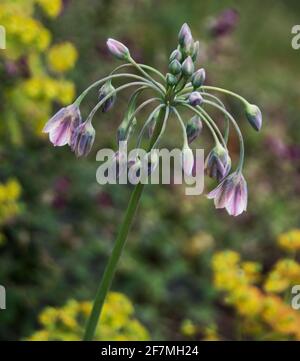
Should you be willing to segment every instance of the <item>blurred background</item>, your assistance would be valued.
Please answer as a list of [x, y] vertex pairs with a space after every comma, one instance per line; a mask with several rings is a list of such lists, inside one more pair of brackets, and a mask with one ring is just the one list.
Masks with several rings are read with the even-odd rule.
[[[300, 121], [300, 90], [298, 78], [300, 61], [300, 52], [291, 47], [291, 28], [299, 22], [300, 2], [295, 0], [238, 1], [112, 0], [0, 0], [0, 24], [7, 28], [6, 50], [0, 50], [0, 282], [7, 289], [7, 310], [0, 310], [0, 340], [36, 339], [79, 339], [120, 222], [131, 192], [131, 186], [117, 185], [98, 186], [95, 177], [98, 164], [95, 159], [96, 151], [104, 147], [116, 148], [116, 131], [126, 107], [129, 93], [120, 95], [114, 110], [104, 115], [98, 114], [94, 122], [97, 132], [96, 145], [88, 158], [79, 160], [66, 148], [54, 148], [41, 131], [48, 118], [59, 108], [68, 104], [92, 82], [104, 76], [119, 64], [107, 52], [105, 42], [108, 37], [119, 39], [129, 47], [135, 59], [166, 72], [170, 52], [176, 47], [178, 31], [184, 22], [188, 22], [195, 38], [201, 41], [199, 65], [207, 70], [207, 83], [233, 90], [261, 108], [264, 122], [261, 133], [254, 132], [246, 122], [240, 104], [230, 97], [222, 97], [231, 112], [235, 114], [245, 136], [246, 160], [244, 173], [249, 186], [249, 204], [247, 212], [236, 218], [228, 216], [223, 210], [216, 210], [212, 202], [203, 195], [195, 197], [185, 196], [183, 186], [147, 186], [107, 301], [101, 327], [97, 331], [97, 339], [120, 340], [205, 340], [218, 339], [227, 340], [300, 339], [300, 312], [291, 308], [291, 287], [300, 282]], [[180, 132], [171, 124], [163, 143], [168, 147], [181, 146]], [[96, 91], [83, 103], [82, 114], [86, 116], [96, 101]], [[239, 152], [237, 140], [232, 135], [229, 145], [235, 162]], [[209, 149], [212, 145], [205, 131], [196, 145]], [[207, 178], [205, 193], [216, 185]]]

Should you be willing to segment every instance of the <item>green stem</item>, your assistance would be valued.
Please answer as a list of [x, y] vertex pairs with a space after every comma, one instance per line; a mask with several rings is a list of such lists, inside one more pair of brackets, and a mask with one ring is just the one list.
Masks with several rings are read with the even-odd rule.
[[133, 74], [126, 73], [122, 73], [120, 74], [113, 74], [99, 80], [93, 83], [79, 95], [75, 102], [77, 105], [81, 105], [80, 104], [89, 91], [107, 81], [112, 79], [125, 77], [134, 79], [141, 80], [146, 83], [151, 88], [158, 91], [163, 96], [165, 95], [164, 94], [160, 88], [152, 83], [148, 80], [143, 77]]
[[[160, 72], [156, 69], [150, 66], [143, 64], [137, 63], [138, 66], [142, 68], [150, 71], [154, 73], [158, 76], [163, 80], [165, 80], [165, 76]], [[135, 65], [131, 63], [125, 63], [127, 64], [123, 64], [114, 69], [111, 73], [112, 74], [116, 73], [119, 70], [126, 67], [135, 67]]]
[[[113, 249], [96, 294], [91, 314], [86, 327], [84, 338], [84, 341], [93, 340], [95, 332], [101, 313], [106, 296], [111, 285], [114, 274], [128, 235], [135, 214], [143, 191], [144, 185], [143, 183], [138, 183], [135, 187], [131, 196], [125, 215], [117, 236]], [[148, 152], [151, 150], [157, 138], [160, 134], [167, 112], [165, 107], [160, 112], [154, 132], [150, 142]]]

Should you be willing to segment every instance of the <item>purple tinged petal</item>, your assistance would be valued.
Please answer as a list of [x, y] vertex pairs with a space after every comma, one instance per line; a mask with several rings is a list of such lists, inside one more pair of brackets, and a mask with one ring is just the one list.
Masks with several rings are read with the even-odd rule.
[[61, 109], [49, 120], [48, 121], [44, 127], [43, 130], [44, 133], [49, 133], [49, 132], [57, 127], [58, 127], [62, 120], [66, 110], [65, 106], [64, 108]]

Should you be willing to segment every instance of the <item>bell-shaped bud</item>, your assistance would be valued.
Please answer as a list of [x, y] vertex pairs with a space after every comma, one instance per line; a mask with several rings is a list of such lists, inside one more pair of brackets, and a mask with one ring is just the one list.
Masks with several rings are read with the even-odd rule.
[[200, 134], [202, 130], [203, 126], [202, 122], [199, 116], [195, 115], [188, 121], [186, 127], [186, 131], [189, 145], [190, 144], [200, 135]]
[[217, 181], [221, 181], [223, 178], [227, 176], [231, 168], [231, 160], [229, 156], [228, 152], [221, 144], [217, 144], [211, 151], [207, 157], [207, 158], [205, 162], [205, 171], [208, 176], [217, 180]]
[[113, 93], [111, 97], [110, 97], [102, 104], [101, 108], [103, 113], [105, 113], [109, 111], [113, 106], [116, 100], [115, 88], [113, 86], [110, 81], [108, 81], [100, 88], [99, 93], [98, 100], [100, 101], [105, 98], [108, 94]]
[[253, 104], [247, 103], [245, 110], [246, 116], [248, 121], [253, 128], [257, 131], [258, 131], [261, 129], [262, 123], [262, 115], [260, 110], [257, 106]]
[[176, 85], [178, 80], [176, 76], [170, 73], [167, 73], [166, 78], [166, 80], [167, 84], [171, 86]]
[[200, 48], [200, 44], [199, 41], [195, 41], [197, 42], [194, 42], [193, 47], [193, 51], [191, 56], [193, 61], [195, 62], [197, 60], [199, 53]]
[[191, 76], [194, 72], [194, 64], [192, 59], [189, 55], [184, 61], [182, 64], [182, 71], [183, 75], [187, 77]]
[[189, 96], [188, 100], [190, 105], [195, 106], [201, 105], [203, 102], [203, 98], [199, 92], [195, 91], [193, 92], [189, 95]]
[[137, 158], [129, 161], [128, 164], [129, 169], [128, 172], [128, 178], [131, 184], [135, 185], [135, 184], [139, 183], [140, 179], [141, 179], [142, 167], [142, 163], [139, 158]]
[[206, 76], [205, 70], [206, 69], [203, 68], [199, 69], [195, 72], [193, 74], [191, 78], [192, 86], [193, 84], [194, 89], [196, 89], [200, 87], [204, 84]]
[[172, 74], [176, 75], [180, 73], [181, 71], [181, 65], [179, 61], [175, 59], [169, 64], [169, 69]]
[[117, 58], [121, 60], [128, 60], [130, 56], [129, 50], [125, 45], [118, 41], [110, 38], [107, 41], [107, 46], [111, 54]]
[[73, 152], [75, 152], [75, 153], [77, 157], [86, 156], [90, 151], [94, 142], [95, 138], [95, 130], [92, 125], [90, 121], [86, 121], [78, 126], [78, 127], [73, 130], [71, 137], [71, 143], [70, 145]]
[[186, 144], [182, 150], [182, 166], [184, 173], [188, 176], [190, 176], [192, 173], [193, 168], [194, 164], [194, 156], [192, 150]]
[[143, 166], [145, 170], [148, 175], [152, 174], [157, 167], [159, 163], [159, 158], [157, 153], [158, 152], [154, 150], [146, 154], [144, 161], [143, 159]]
[[179, 49], [175, 49], [171, 54], [169, 58], [169, 60], [170, 64], [173, 60], [177, 60], [177, 61], [181, 62], [183, 58], [181, 51]]

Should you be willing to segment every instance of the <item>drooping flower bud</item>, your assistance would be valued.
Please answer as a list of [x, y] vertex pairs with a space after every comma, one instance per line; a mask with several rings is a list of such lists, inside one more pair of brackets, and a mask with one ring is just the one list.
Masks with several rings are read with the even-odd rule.
[[137, 184], [140, 180], [141, 179], [142, 163], [139, 158], [135, 158], [137, 159], [131, 160], [129, 161], [128, 165], [129, 169], [128, 174], [128, 178], [131, 184]]
[[253, 128], [257, 131], [258, 131], [261, 129], [262, 123], [262, 115], [260, 110], [257, 106], [253, 104], [247, 103], [245, 110], [246, 116], [248, 121]]
[[145, 170], [148, 175], [152, 174], [157, 167], [159, 163], [159, 158], [157, 152], [158, 151], [152, 151], [146, 155], [144, 160], [143, 161], [143, 166]]
[[181, 71], [181, 65], [179, 61], [175, 59], [169, 64], [169, 69], [172, 74], [176, 75], [180, 73]]
[[118, 41], [111, 38], [110, 37], [107, 41], [107, 46], [111, 54], [117, 58], [121, 60], [128, 60], [128, 59], [130, 55], [129, 50], [125, 45]]
[[231, 166], [231, 160], [229, 156], [228, 152], [221, 144], [217, 144], [211, 151], [207, 157], [206, 161], [205, 162], [205, 171], [208, 176], [217, 180], [217, 181], [221, 181], [225, 176], [227, 176], [230, 170]]
[[193, 61], [195, 62], [197, 60], [200, 48], [200, 44], [199, 41], [195, 41], [197, 42], [194, 42], [193, 47], [193, 51], [191, 56]]
[[92, 125], [90, 121], [86, 121], [78, 126], [73, 132], [71, 138], [71, 148], [73, 152], [75, 152], [76, 156], [79, 157], [88, 155], [91, 149], [95, 139], [95, 130]]
[[194, 162], [194, 158], [192, 150], [186, 145], [182, 150], [182, 166], [184, 173], [188, 176], [190, 176], [192, 173]]
[[176, 59], [177, 61], [181, 62], [183, 57], [181, 51], [179, 49], [175, 49], [171, 54], [169, 58], [169, 62], [171, 63], [172, 61]]
[[81, 114], [79, 108], [76, 104], [72, 104], [59, 110], [46, 124], [43, 130], [44, 133], [49, 133], [49, 137], [54, 146], [63, 146], [67, 144], [71, 145], [71, 137], [73, 130], [77, 128], [82, 122], [81, 118]]
[[178, 80], [176, 76], [170, 73], [167, 73], [166, 78], [166, 80], [167, 84], [171, 86], [176, 85]]
[[191, 144], [200, 134], [202, 130], [203, 126], [202, 122], [199, 116], [195, 115], [188, 121], [186, 127], [186, 131], [188, 139], [188, 143]]
[[[109, 94], [115, 91], [115, 89], [111, 83], [111, 81], [108, 81], [100, 88], [99, 93], [98, 100], [100, 101], [106, 97]], [[107, 99], [101, 107], [103, 113], [105, 113], [109, 111], [113, 106], [116, 100], [116, 95], [117, 94], [113, 93], [112, 96]]]
[[188, 100], [190, 105], [195, 106], [201, 105], [203, 102], [203, 98], [199, 92], [195, 91], [193, 92], [189, 95], [189, 96]]
[[188, 77], [192, 75], [194, 71], [194, 64], [192, 59], [189, 55], [184, 61], [182, 65], [182, 72], [184, 75], [184, 76]]
[[199, 69], [195, 72], [193, 74], [191, 78], [192, 86], [193, 84], [194, 89], [196, 89], [200, 87], [204, 84], [206, 75], [205, 70], [206, 69], [203, 68]]

